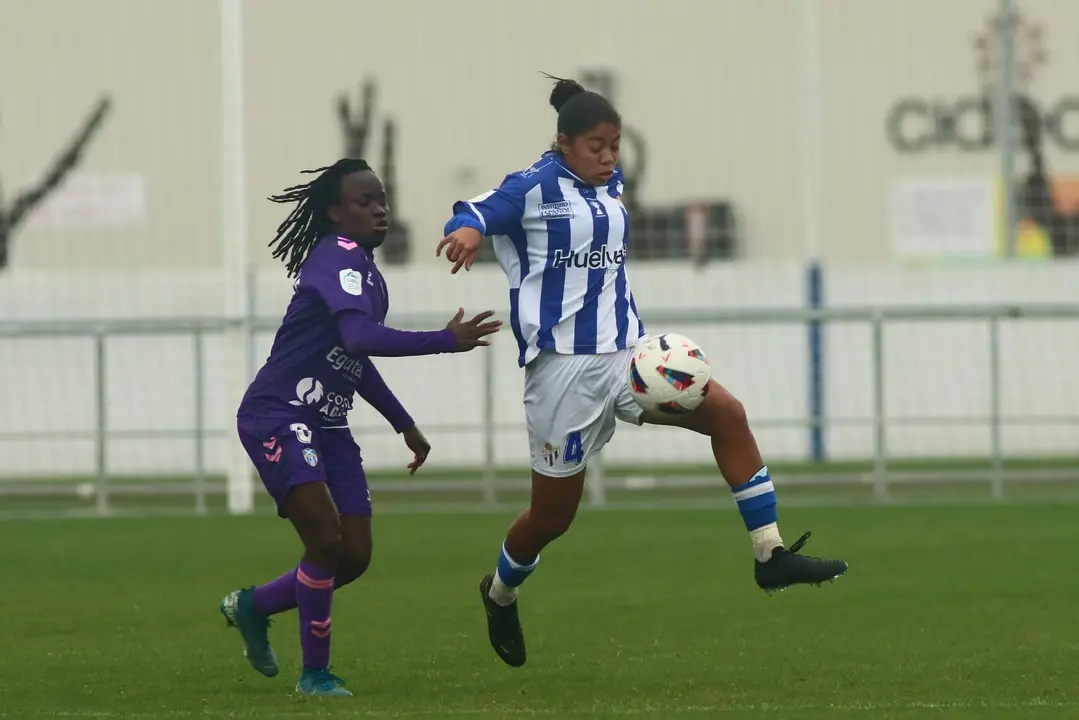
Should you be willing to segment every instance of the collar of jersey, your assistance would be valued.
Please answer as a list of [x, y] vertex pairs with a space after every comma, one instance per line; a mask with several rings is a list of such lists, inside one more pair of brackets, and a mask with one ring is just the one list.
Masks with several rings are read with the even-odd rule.
[[596, 185], [584, 180], [578, 176], [563, 162], [558, 154], [552, 151], [548, 151], [556, 163], [566, 172], [570, 175], [578, 182], [588, 187], [594, 188], [605, 187], [606, 183]]

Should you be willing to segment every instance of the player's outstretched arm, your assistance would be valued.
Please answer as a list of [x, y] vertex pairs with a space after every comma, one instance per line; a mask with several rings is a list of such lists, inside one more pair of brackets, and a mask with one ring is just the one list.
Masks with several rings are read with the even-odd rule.
[[418, 356], [457, 352], [457, 337], [448, 329], [433, 331], [404, 331], [385, 326], [366, 313], [359, 310], [346, 310], [336, 314], [338, 329], [348, 353], [379, 357], [395, 357]]
[[468, 272], [477, 257], [483, 237], [506, 235], [520, 228], [524, 211], [524, 195], [528, 186], [521, 173], [515, 173], [506, 177], [500, 187], [469, 200], [456, 202], [453, 207], [453, 215], [444, 227], [444, 237], [436, 247], [436, 257], [441, 255], [445, 248], [447, 260], [454, 264], [450, 274], [455, 274], [463, 267]]
[[487, 321], [495, 312], [490, 310], [480, 313], [467, 322], [462, 322], [464, 315], [464, 309], [460, 307], [447, 326], [457, 339], [457, 352], [466, 352], [480, 346], [487, 346], [491, 343], [484, 338], [497, 332], [501, 327], [501, 321]]
[[464, 227], [450, 233], [441, 240], [436, 250], [436, 257], [440, 255], [445, 247], [447, 260], [453, 264], [450, 274], [456, 274], [463, 266], [466, 271], [470, 271], [471, 267], [478, 256], [482, 238], [480, 231], [469, 227]]
[[489, 340], [483, 339], [501, 329], [501, 321], [488, 321], [494, 311], [486, 311], [463, 323], [464, 308], [459, 308], [458, 312], [445, 329], [437, 331], [404, 331], [384, 326], [365, 313], [355, 310], [340, 312], [337, 316], [338, 328], [348, 353], [379, 357], [392, 357], [415, 356], [469, 351], [477, 347], [489, 345]]

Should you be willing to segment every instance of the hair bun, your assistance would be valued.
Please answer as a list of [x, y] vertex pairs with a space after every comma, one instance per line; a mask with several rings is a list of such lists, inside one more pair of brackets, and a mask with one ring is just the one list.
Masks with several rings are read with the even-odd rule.
[[563, 106], [573, 97], [578, 94], [585, 92], [585, 88], [578, 82], [572, 79], [555, 78], [549, 75], [556, 81], [550, 95], [549, 101], [551, 105], [556, 111], [560, 111]]

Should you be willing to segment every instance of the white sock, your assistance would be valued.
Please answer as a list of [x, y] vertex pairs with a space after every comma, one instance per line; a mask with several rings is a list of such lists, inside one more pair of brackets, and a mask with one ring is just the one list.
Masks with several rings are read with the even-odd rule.
[[778, 529], [777, 523], [771, 523], [750, 532], [755, 559], [761, 563], [769, 561], [774, 550], [778, 547], [783, 547], [784, 545]]
[[489, 597], [497, 604], [504, 607], [509, 605], [516, 601], [517, 597], [517, 588], [506, 585], [496, 571], [489, 593]]

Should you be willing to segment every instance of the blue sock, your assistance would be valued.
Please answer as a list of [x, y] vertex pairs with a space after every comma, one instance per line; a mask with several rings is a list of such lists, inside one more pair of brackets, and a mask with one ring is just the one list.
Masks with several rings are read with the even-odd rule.
[[753, 541], [755, 555], [760, 562], [767, 562], [775, 548], [783, 545], [778, 529], [777, 503], [775, 489], [769, 474], [768, 467], [764, 466], [746, 483], [731, 488], [732, 494], [747, 529], [750, 533]]
[[517, 589], [531, 574], [539, 562], [539, 555], [528, 564], [519, 563], [509, 555], [503, 542], [495, 576], [489, 595], [495, 602], [504, 606], [516, 601]]

